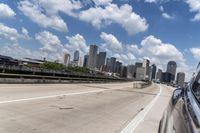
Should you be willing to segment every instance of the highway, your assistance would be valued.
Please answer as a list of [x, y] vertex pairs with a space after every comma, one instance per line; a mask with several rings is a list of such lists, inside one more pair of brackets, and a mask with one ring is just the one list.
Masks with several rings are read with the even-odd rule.
[[159, 121], [163, 115], [162, 114], [168, 103], [174, 88], [163, 85], [155, 85], [142, 89], [133, 88], [133, 82], [121, 83], [97, 84], [0, 84], [0, 133], [95, 133], [138, 133], [157, 133]]

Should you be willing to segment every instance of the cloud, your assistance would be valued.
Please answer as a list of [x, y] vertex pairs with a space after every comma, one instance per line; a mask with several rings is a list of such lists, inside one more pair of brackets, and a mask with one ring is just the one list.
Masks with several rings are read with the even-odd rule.
[[162, 17], [168, 19], [174, 19], [174, 16], [169, 15], [169, 14], [164, 12], [163, 14], [162, 12]]
[[29, 36], [29, 33], [27, 29], [23, 27], [22, 26], [22, 30], [21, 31], [25, 38], [28, 40], [32, 37]]
[[18, 9], [23, 12], [23, 14], [33, 21], [34, 22], [38, 24], [40, 26], [44, 28], [50, 28], [60, 31], [68, 31], [67, 25], [62, 18], [56, 15], [48, 15], [44, 14], [45, 11], [40, 7], [41, 6], [35, 3], [31, 3], [30, 1], [26, 0], [24, 1], [20, 1], [18, 4]]
[[200, 1], [198, 0], [186, 0], [186, 3], [189, 5], [191, 13], [192, 12], [196, 12], [196, 14], [192, 20], [195, 21], [200, 21]]
[[132, 7], [130, 5], [126, 4], [125, 4], [120, 7], [119, 7], [115, 4], [108, 4], [108, 5], [103, 8], [104, 7], [94, 7], [90, 8], [87, 10], [81, 11], [79, 15], [80, 20], [90, 23], [95, 27], [98, 28], [108, 25], [112, 23], [117, 23], [121, 25], [128, 33], [129, 35], [133, 35], [137, 33], [146, 31], [148, 29], [148, 25], [145, 18], [140, 17], [140, 16], [132, 11]]
[[0, 3], [0, 19], [3, 18], [12, 18], [17, 14], [12, 10], [14, 9], [12, 9], [7, 5], [3, 3]]
[[26, 37], [22, 34], [18, 33], [18, 31], [14, 28], [9, 27], [2, 23], [0, 23], [0, 41], [1, 39], [11, 41], [16, 41], [20, 38], [24, 38]]
[[89, 50], [89, 46], [86, 44], [86, 40], [85, 39], [82, 35], [78, 34], [75, 35], [70, 37], [68, 36], [66, 37], [68, 41], [68, 42], [65, 46], [66, 51], [72, 55], [74, 54], [72, 53], [76, 50], [79, 50], [80, 54], [82, 57], [86, 54], [88, 54]]
[[196, 60], [200, 61], [200, 48], [190, 48], [190, 50]]
[[113, 1], [111, 0], [93, 0], [96, 5], [107, 5], [111, 3]]
[[44, 32], [40, 32], [35, 35], [35, 39], [38, 40], [43, 47], [39, 49], [43, 50], [42, 51], [50, 53], [51, 52], [58, 52], [60, 49], [61, 51], [61, 49], [63, 45], [62, 46], [61, 42], [57, 36], [52, 34], [53, 33], [51, 33], [47, 31], [42, 31]]
[[104, 42], [104, 44], [102, 44], [105, 50], [106, 49], [111, 50], [115, 52], [120, 52], [123, 48], [122, 47], [122, 43], [118, 41], [118, 40], [114, 35], [105, 33], [106, 32], [102, 32], [100, 36], [100, 37]]

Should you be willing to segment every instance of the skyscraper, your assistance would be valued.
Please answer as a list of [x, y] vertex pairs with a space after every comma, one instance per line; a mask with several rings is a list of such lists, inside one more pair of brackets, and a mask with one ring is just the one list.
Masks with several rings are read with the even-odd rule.
[[120, 73], [122, 68], [122, 63], [118, 61], [116, 61], [115, 73]]
[[96, 65], [99, 70], [103, 64], [104, 66], [106, 57], [106, 52], [99, 52], [98, 56], [97, 57]]
[[183, 87], [184, 87], [185, 77], [185, 73], [181, 72], [179, 72], [178, 74], [177, 72], [177, 77], [176, 82], [178, 86]]
[[79, 60], [79, 51], [77, 49], [74, 53], [74, 57], [73, 61], [76, 62], [80, 61]]
[[151, 80], [152, 80], [156, 79], [156, 72], [157, 68], [155, 64], [154, 63], [151, 67], [151, 71], [150, 76]]
[[146, 73], [145, 78], [147, 80], [151, 79], [150, 78], [150, 68], [149, 64], [150, 66], [150, 61], [148, 59], [144, 59], [142, 67], [146, 68], [144, 69], [145, 71], [145, 75]]
[[127, 77], [131, 79], [133, 78], [134, 72], [134, 67], [136, 66], [132, 65], [128, 65], [127, 68]]
[[175, 80], [176, 71], [177, 65], [175, 61], [169, 61], [167, 67], [167, 73], [170, 73], [172, 76], [170, 80], [171, 82]]
[[94, 69], [96, 64], [96, 60], [98, 48], [96, 45], [90, 45], [89, 53], [88, 64], [88, 68], [93, 69]]
[[83, 67], [87, 67], [88, 65], [88, 61], [89, 55], [86, 55], [84, 56]]
[[115, 70], [116, 62], [116, 58], [115, 57], [111, 57], [110, 60], [110, 66], [109, 64], [110, 68], [110, 72], [113, 72], [114, 74]]
[[156, 79], [160, 81], [161, 83], [162, 81], [162, 70], [160, 69], [159, 68], [156, 76]]
[[133, 75], [136, 79], [136, 72], [138, 67], [142, 67], [142, 63], [136, 62], [135, 65], [134, 71], [134, 75]]
[[64, 56], [64, 62], [63, 60], [64, 65], [68, 66], [70, 62], [70, 54], [65, 53]]

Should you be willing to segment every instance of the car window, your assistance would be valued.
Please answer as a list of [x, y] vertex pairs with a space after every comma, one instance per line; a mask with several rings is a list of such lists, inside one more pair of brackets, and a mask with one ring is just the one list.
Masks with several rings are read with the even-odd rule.
[[195, 96], [200, 103], [200, 70], [197, 75], [196, 76], [196, 77], [193, 82], [192, 86], [192, 90]]

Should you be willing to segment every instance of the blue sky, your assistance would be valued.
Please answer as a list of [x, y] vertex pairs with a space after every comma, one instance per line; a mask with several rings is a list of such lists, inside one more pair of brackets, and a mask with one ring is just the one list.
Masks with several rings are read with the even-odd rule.
[[165, 71], [167, 62], [174, 59], [178, 64], [178, 71], [183, 71], [189, 76], [195, 69], [195, 67], [200, 58], [200, 0], [55, 0], [14, 0], [0, 0], [0, 54], [8, 55], [18, 58], [30, 57], [35, 58], [41, 58], [45, 57], [50, 60], [60, 60], [62, 63], [63, 53], [70, 53], [73, 57], [73, 53], [76, 49], [80, 51], [82, 56], [88, 53], [88, 46], [91, 44], [95, 44], [99, 46], [99, 51], [107, 51], [107, 57], [114, 56], [125, 64], [132, 64], [138, 61], [142, 61], [143, 58], [148, 58], [160, 68], [164, 69]]

